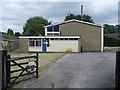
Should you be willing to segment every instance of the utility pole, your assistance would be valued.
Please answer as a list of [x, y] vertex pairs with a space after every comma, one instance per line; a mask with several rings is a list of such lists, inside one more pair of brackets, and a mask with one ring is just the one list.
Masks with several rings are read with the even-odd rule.
[[81, 5], [81, 22], [83, 19], [83, 5]]

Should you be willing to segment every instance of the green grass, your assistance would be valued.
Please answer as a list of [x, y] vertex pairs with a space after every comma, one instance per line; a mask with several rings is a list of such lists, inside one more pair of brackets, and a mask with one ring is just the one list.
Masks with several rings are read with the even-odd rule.
[[120, 47], [104, 47], [104, 50], [116, 51], [118, 51], [119, 48], [120, 50]]

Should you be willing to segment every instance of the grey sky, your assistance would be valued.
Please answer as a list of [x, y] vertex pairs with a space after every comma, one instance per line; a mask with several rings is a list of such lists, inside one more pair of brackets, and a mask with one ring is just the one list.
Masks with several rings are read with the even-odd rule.
[[70, 13], [79, 14], [80, 14], [80, 6], [81, 4], [84, 5], [84, 14], [88, 14], [92, 16], [95, 23], [100, 24], [117, 24], [118, 22], [118, 1], [116, 0], [106, 0], [106, 2], [104, 2], [104, 0], [97, 2], [95, 2], [95, 0], [91, 1], [89, 0], [86, 2], [36, 2], [38, 1], [32, 2], [4, 2], [0, 3], [0, 12], [3, 14], [0, 14], [0, 18], [3, 18], [1, 19], [0, 20], [0, 31], [2, 31], [6, 32], [8, 28], [10, 28], [14, 30], [14, 32], [23, 32], [23, 27], [27, 19], [34, 16], [42, 16], [46, 18], [53, 23], [59, 22], [64, 20], [65, 16]]

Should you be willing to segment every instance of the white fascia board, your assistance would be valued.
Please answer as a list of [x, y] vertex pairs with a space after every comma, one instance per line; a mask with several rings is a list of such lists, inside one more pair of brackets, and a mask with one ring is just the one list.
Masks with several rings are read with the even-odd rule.
[[80, 36], [48, 36], [45, 38], [80, 38]]
[[18, 38], [22, 39], [35, 38], [80, 38], [80, 36], [21, 36]]
[[104, 50], [104, 27], [101, 27], [101, 52], [105, 51]]
[[91, 23], [83, 21], [73, 19], [71, 20], [65, 21], [53, 24], [45, 26], [43, 27], [45, 28], [56, 25], [62, 24], [74, 21], [77, 22], [87, 24], [91, 25], [96, 26], [102, 27], [102, 25], [94, 24], [96, 23]]
[[44, 38], [46, 36], [19, 36], [20, 39], [25, 38], [23, 39], [32, 38]]

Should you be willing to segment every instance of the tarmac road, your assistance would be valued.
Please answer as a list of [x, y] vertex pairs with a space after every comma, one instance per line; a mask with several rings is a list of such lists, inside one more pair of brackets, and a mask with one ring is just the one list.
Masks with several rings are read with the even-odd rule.
[[68, 54], [64, 56], [58, 60], [57, 61], [55, 65], [48, 70], [48, 72], [47, 72], [42, 75], [37, 79], [33, 80], [29, 80], [23, 88], [112, 88], [114, 87], [115, 79], [115, 60], [116, 53], [114, 52], [90, 52], [88, 53], [74, 53]]

